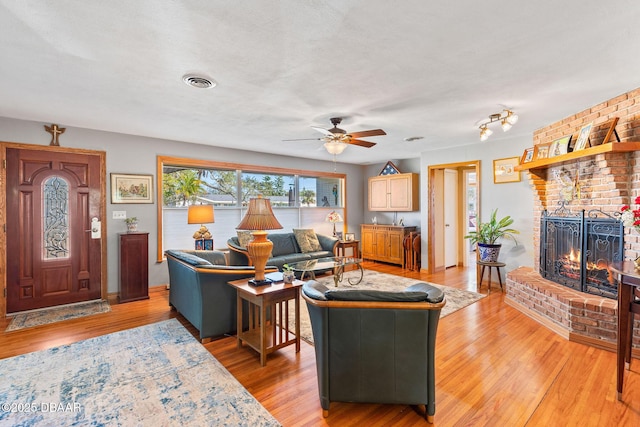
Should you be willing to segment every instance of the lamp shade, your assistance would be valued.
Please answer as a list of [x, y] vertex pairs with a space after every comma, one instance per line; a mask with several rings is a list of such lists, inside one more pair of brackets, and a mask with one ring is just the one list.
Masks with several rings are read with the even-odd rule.
[[335, 211], [332, 211], [332, 212], [328, 214], [326, 218], [326, 222], [336, 223], [341, 222], [343, 222], [343, 219], [339, 213]]
[[267, 261], [272, 251], [273, 243], [267, 239], [267, 233], [263, 230], [278, 229], [284, 228], [278, 221], [273, 213], [269, 198], [265, 199], [260, 195], [256, 198], [250, 198], [249, 205], [247, 211], [240, 224], [235, 228], [243, 230], [252, 230], [253, 239], [247, 245], [247, 249], [249, 256], [255, 267], [255, 279], [249, 280], [249, 284], [256, 286], [270, 284], [271, 280], [265, 277], [265, 269]]
[[188, 208], [188, 224], [197, 224], [214, 223], [214, 210], [213, 205], [190, 205]]
[[240, 224], [235, 228], [242, 230], [259, 230], [282, 229], [283, 227], [276, 218], [272, 210], [271, 204], [269, 199], [265, 199], [260, 195], [256, 198], [250, 198], [248, 209]]

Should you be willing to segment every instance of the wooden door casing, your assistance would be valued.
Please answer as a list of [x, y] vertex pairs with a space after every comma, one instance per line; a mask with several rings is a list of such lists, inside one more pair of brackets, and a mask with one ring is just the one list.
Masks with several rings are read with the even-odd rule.
[[[7, 242], [7, 294], [6, 309], [8, 313], [102, 298], [103, 290], [102, 276], [103, 272], [101, 239], [91, 239], [89, 230], [92, 217], [102, 218], [104, 208], [103, 155], [99, 153], [60, 152], [56, 151], [12, 148], [6, 148], [6, 170]], [[44, 259], [44, 239], [43, 234], [44, 220], [42, 210], [43, 193], [42, 183], [55, 175], [66, 182], [69, 187], [68, 210], [69, 256], [58, 259]]]

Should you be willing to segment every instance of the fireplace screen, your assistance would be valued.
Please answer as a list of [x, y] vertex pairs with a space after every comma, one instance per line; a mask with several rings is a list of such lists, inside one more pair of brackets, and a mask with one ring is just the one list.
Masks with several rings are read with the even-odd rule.
[[541, 220], [540, 261], [540, 273], [544, 278], [579, 291], [615, 299], [617, 295], [617, 286], [614, 276], [609, 269], [610, 263], [623, 260], [623, 227], [622, 222], [600, 211], [594, 210], [585, 215], [584, 211], [577, 215], [563, 215], [564, 211], [554, 212], [554, 216], [548, 216], [546, 210]]

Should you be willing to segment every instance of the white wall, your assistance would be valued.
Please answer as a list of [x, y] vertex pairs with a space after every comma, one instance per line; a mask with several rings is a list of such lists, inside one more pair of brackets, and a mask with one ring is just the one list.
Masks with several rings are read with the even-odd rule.
[[[258, 165], [326, 172], [334, 172], [334, 163], [329, 161], [319, 161], [207, 146], [176, 141], [76, 128], [60, 123], [67, 130], [60, 136], [60, 145], [66, 147], [106, 151], [107, 189], [107, 219], [103, 223], [107, 230], [108, 282], [108, 293], [117, 292], [118, 287], [117, 244], [117, 234], [126, 231], [125, 222], [111, 219], [113, 210], [126, 210], [128, 216], [136, 216], [139, 220], [138, 230], [150, 232], [149, 241], [149, 277], [150, 287], [168, 283], [168, 274], [166, 262], [156, 263], [157, 234], [157, 209], [154, 190], [154, 204], [110, 204], [110, 186], [108, 176], [112, 173], [156, 174], [156, 156], [161, 155], [237, 163], [251, 165]], [[42, 145], [49, 145], [52, 136], [45, 131], [43, 126], [50, 123], [33, 122], [0, 117], [0, 141]], [[353, 231], [363, 220], [363, 167], [338, 163], [336, 172], [347, 174], [347, 183], [348, 229]], [[233, 141], [227, 141], [226, 145], [232, 146]], [[220, 247], [220, 242], [216, 242], [216, 247]]]
[[[521, 173], [522, 181], [514, 183], [494, 184], [493, 179], [493, 160], [521, 155], [525, 148], [533, 145], [532, 137], [521, 136], [507, 139], [493, 140], [462, 147], [452, 147], [445, 150], [426, 151], [421, 153], [420, 165], [421, 213], [421, 228], [423, 233], [427, 233], [428, 223], [427, 219], [428, 199], [425, 192], [428, 187], [428, 176], [427, 171], [429, 166], [469, 161], [480, 160], [480, 220], [484, 221], [488, 220], [493, 209], [498, 209], [498, 218], [509, 215], [515, 220], [513, 227], [521, 233], [517, 237], [518, 243], [517, 247], [510, 239], [502, 240], [503, 245], [500, 255], [500, 261], [507, 263], [506, 272], [520, 266], [533, 266], [533, 193], [528, 180], [526, 171]], [[422, 239], [422, 263], [424, 269], [427, 265], [427, 239]]]

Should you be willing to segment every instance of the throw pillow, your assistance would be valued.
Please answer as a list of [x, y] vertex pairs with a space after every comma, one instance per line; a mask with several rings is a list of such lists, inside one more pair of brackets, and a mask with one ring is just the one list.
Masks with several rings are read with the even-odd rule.
[[313, 229], [293, 229], [296, 240], [302, 251], [304, 253], [320, 251], [322, 250], [322, 248]]
[[246, 248], [248, 243], [252, 240], [253, 236], [252, 237], [251, 231], [243, 230], [237, 230], [237, 235], [240, 247], [245, 248]]

